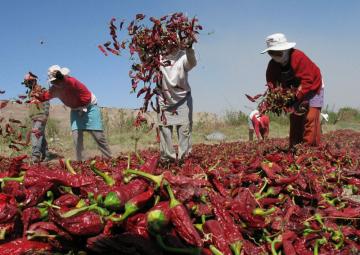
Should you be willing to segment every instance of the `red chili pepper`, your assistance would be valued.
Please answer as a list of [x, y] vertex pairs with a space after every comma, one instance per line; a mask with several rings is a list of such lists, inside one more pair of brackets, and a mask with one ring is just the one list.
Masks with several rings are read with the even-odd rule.
[[5, 108], [7, 105], [9, 101], [7, 100], [1, 100], [0, 103], [0, 109]]
[[138, 20], [139, 21], [144, 19], [145, 17], [145, 15], [143, 14], [137, 14], [136, 16], [136, 20]]
[[122, 221], [126, 219], [126, 218], [140, 210], [143, 207], [149, 202], [152, 197], [153, 199], [154, 190], [150, 187], [148, 190], [133, 197], [125, 203], [125, 212], [120, 216], [122, 217], [110, 217], [109, 219], [116, 222], [117, 221]]
[[[216, 201], [214, 195], [210, 196], [210, 197], [212, 201], [214, 214], [215, 214], [216, 218], [221, 225], [224, 229], [226, 238], [231, 249], [235, 255], [239, 255], [241, 251], [243, 243], [243, 238], [241, 233], [240, 232], [238, 227], [231, 216], [224, 208], [224, 207], [219, 204], [219, 201]], [[220, 199], [222, 198], [218, 198], [216, 199]]]
[[215, 245], [217, 249], [223, 253], [223, 255], [232, 255], [232, 253], [230, 249], [229, 250], [229, 245], [227, 239], [225, 235], [225, 232], [222, 225], [217, 221], [215, 220], [207, 220], [203, 225], [203, 230], [205, 234], [210, 234], [211, 240], [211, 242]]
[[36, 241], [32, 241], [25, 239], [27, 238], [23, 238], [21, 239], [17, 239], [0, 245], [0, 255], [5, 255], [14, 254], [12, 255], [19, 254], [25, 254], [29, 252], [37, 252], [41, 253], [42, 252], [51, 251], [52, 249], [51, 245], [47, 243]]
[[170, 186], [168, 183], [163, 183], [166, 187], [170, 197], [170, 205], [171, 221], [180, 237], [190, 244], [199, 247], [203, 247], [203, 242], [199, 234], [193, 225], [190, 217], [188, 211], [187, 213], [186, 207], [182, 204], [176, 199]]
[[288, 230], [286, 230], [282, 235], [282, 240], [283, 250], [285, 255], [297, 255], [296, 249], [294, 248], [293, 243], [293, 242], [297, 237], [296, 233], [292, 231]]
[[270, 179], [274, 180], [278, 177], [275, 175], [283, 169], [276, 163], [272, 162], [262, 162], [261, 165], [262, 170], [263, 170]]
[[300, 172], [296, 174], [296, 175], [288, 177], [280, 177], [275, 179], [275, 183], [280, 184], [287, 184], [292, 183], [296, 180], [297, 180], [300, 174]]
[[106, 56], [108, 56], [108, 54], [105, 49], [104, 49], [102, 45], [98, 45], [99, 50]]

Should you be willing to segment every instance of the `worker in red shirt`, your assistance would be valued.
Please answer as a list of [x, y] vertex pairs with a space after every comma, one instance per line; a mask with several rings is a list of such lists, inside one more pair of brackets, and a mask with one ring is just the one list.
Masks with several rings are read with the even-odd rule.
[[[284, 34], [280, 33], [269, 35], [266, 39], [267, 48], [262, 53], [268, 53], [271, 58], [268, 64], [266, 75], [266, 81], [275, 85], [280, 85], [288, 88], [293, 87], [297, 88], [296, 99], [294, 106], [295, 112], [290, 115], [290, 147], [302, 142], [314, 146], [318, 146], [320, 142], [320, 136], [321, 132], [320, 125], [320, 113], [323, 105], [324, 91], [324, 86], [321, 73], [319, 67], [313, 62], [301, 51], [295, 48], [296, 42], [288, 42]], [[295, 110], [297, 109], [303, 109], [307, 109], [304, 115]]]
[[256, 135], [258, 140], [263, 139], [267, 139], [269, 134], [269, 129], [270, 121], [268, 116], [264, 114], [260, 115], [259, 111], [257, 110], [253, 110], [250, 114], [248, 118], [249, 132], [249, 140], [252, 142], [254, 131]]
[[78, 161], [83, 160], [83, 132], [86, 131], [90, 133], [96, 142], [103, 155], [107, 158], [111, 158], [111, 153], [104, 134], [101, 116], [101, 111], [97, 103], [95, 95], [89, 91], [89, 89], [82, 83], [73, 77], [69, 76], [70, 70], [67, 68], [61, 68], [57, 65], [54, 65], [48, 68], [48, 79], [51, 84], [51, 88], [37, 97], [41, 101], [46, 101], [55, 98], [59, 98], [66, 106], [71, 108], [70, 116], [72, 133], [73, 138], [76, 150], [76, 157]]

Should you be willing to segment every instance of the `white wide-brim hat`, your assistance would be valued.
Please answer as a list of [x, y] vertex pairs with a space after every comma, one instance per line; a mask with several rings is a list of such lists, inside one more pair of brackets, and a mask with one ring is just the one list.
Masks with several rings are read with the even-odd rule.
[[64, 75], [64, 76], [69, 74], [70, 73], [70, 69], [66, 68], [67, 67], [62, 67], [62, 68], [58, 65], [53, 65], [48, 68], [48, 81], [51, 81], [49, 82], [56, 80], [56, 79], [55, 75], [57, 71], [60, 71], [61, 74]]
[[266, 39], [267, 48], [261, 52], [261, 54], [265, 53], [269, 51], [281, 51], [290, 49], [295, 47], [296, 43], [294, 42], [288, 42], [287, 39], [284, 34], [280, 33], [276, 33], [276, 34], [269, 35]]
[[326, 113], [321, 113], [321, 115], [325, 120], [326, 121], [330, 120], [329, 119], [329, 115]]

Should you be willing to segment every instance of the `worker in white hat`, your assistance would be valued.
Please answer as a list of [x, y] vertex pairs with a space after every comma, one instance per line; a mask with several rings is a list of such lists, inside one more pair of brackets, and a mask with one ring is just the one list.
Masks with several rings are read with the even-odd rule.
[[97, 143], [100, 150], [105, 158], [111, 158], [111, 153], [103, 131], [103, 127], [101, 115], [101, 111], [97, 103], [95, 95], [82, 83], [73, 77], [69, 76], [70, 70], [67, 68], [62, 68], [56, 64], [48, 68], [48, 79], [51, 84], [50, 89], [42, 94], [39, 99], [43, 101], [49, 100], [53, 98], [58, 98], [67, 106], [71, 108], [70, 116], [72, 133], [73, 138], [76, 149], [76, 157], [78, 161], [83, 160], [83, 132], [85, 131], [89, 132]]
[[[186, 48], [183, 49], [175, 47], [168, 55], [161, 56], [161, 61], [165, 64], [160, 66], [160, 70], [162, 74], [161, 80], [158, 84], [157, 98], [159, 103], [160, 109], [158, 116], [158, 123], [160, 139], [160, 146], [161, 164], [166, 165], [170, 162], [178, 160], [180, 166], [186, 157], [191, 153], [192, 147], [192, 143], [191, 139], [192, 135], [193, 111], [193, 102], [190, 84], [188, 79], [189, 73], [196, 65], [197, 61], [195, 56], [195, 52], [190, 41]], [[178, 154], [173, 145], [173, 132], [177, 132], [178, 142]]]
[[279, 84], [284, 87], [289, 87], [297, 88], [295, 109], [300, 108], [299, 106], [306, 106], [308, 109], [306, 113], [302, 115], [294, 113], [290, 115], [290, 147], [296, 144], [303, 142], [309, 145], [316, 146], [320, 144], [320, 113], [323, 105], [324, 91], [324, 87], [320, 70], [316, 64], [300, 50], [294, 48], [296, 44], [295, 42], [288, 42], [284, 34], [280, 33], [269, 35], [266, 39], [267, 48], [260, 53], [268, 53], [271, 58], [268, 64], [266, 75], [266, 81], [276, 86]]
[[260, 114], [260, 112], [256, 109], [249, 114], [248, 119], [249, 137], [249, 141], [253, 141], [253, 136], [255, 132], [256, 135], [258, 140], [262, 139], [264, 140], [268, 138], [269, 134], [270, 120], [268, 116], [264, 114]]

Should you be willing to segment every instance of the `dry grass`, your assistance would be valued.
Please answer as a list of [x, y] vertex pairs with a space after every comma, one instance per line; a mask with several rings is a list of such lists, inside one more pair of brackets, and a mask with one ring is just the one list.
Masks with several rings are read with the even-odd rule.
[[[103, 119], [105, 127], [105, 133], [114, 156], [123, 153], [134, 150], [135, 142], [135, 138], [139, 138], [138, 149], [154, 148], [158, 148], [155, 129], [148, 133], [136, 131], [132, 125], [135, 115], [133, 111], [117, 109], [103, 109]], [[199, 143], [217, 143], [217, 141], [207, 141], [205, 137], [209, 134], [216, 131], [223, 133], [226, 137], [226, 141], [244, 141], [248, 140], [248, 129], [246, 115], [240, 112], [229, 111], [221, 118], [213, 114], [205, 113], [197, 113], [194, 118], [193, 133], [192, 139], [194, 144]], [[69, 126], [69, 110], [61, 106], [52, 106], [51, 117], [47, 124], [47, 137], [50, 150], [59, 154], [67, 158], [73, 158], [74, 152], [73, 143]], [[287, 117], [271, 116], [270, 137], [279, 138], [288, 136], [289, 129]], [[323, 126], [323, 132], [327, 132], [339, 129], [351, 129], [360, 131], [360, 121], [353, 118], [349, 121], [343, 117], [334, 123], [328, 123]], [[85, 134], [84, 140], [85, 152], [85, 156], [90, 157], [99, 154], [95, 143], [89, 134]], [[29, 124], [27, 118], [26, 111], [20, 109], [15, 104], [4, 117], [12, 117], [16, 116], [24, 122]], [[18, 154], [9, 149], [5, 141], [0, 139], [0, 155], [7, 156], [14, 156]], [[22, 153], [31, 153], [31, 148], [29, 145]]]

